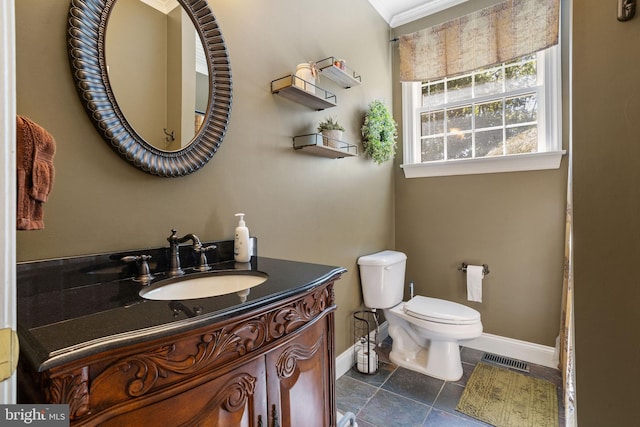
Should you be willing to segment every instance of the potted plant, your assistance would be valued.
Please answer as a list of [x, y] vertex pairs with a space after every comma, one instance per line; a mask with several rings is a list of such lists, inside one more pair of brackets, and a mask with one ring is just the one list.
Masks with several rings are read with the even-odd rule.
[[322, 133], [323, 137], [323, 144], [335, 148], [340, 148], [340, 142], [342, 138], [342, 134], [345, 130], [343, 126], [338, 123], [337, 121], [330, 117], [319, 123], [317, 130]]
[[376, 163], [380, 164], [394, 157], [396, 149], [397, 129], [397, 125], [390, 112], [383, 102], [375, 100], [370, 103], [364, 119], [364, 123], [361, 129], [365, 154], [372, 158]]

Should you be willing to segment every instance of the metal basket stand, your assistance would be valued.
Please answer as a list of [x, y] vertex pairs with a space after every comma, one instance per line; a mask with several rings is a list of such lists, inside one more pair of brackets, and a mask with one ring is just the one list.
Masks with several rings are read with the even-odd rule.
[[379, 326], [377, 312], [365, 310], [363, 311], [358, 311], [354, 313], [354, 365], [359, 372], [367, 374], [373, 374], [377, 372], [378, 366], [378, 357], [376, 350], [379, 332]]

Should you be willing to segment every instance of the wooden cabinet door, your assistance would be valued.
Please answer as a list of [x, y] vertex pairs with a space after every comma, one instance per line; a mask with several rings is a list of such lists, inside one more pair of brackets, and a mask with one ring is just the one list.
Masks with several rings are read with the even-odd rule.
[[99, 423], [100, 427], [109, 426], [158, 426], [267, 427], [266, 390], [266, 381], [264, 357], [258, 357], [257, 359], [208, 381], [185, 390], [167, 399], [146, 405], [110, 418]]
[[266, 359], [269, 418], [268, 427], [326, 427], [335, 425], [335, 405], [331, 398], [333, 385], [331, 364], [329, 347], [328, 326], [329, 316], [324, 316], [296, 333], [292, 339], [268, 353]]

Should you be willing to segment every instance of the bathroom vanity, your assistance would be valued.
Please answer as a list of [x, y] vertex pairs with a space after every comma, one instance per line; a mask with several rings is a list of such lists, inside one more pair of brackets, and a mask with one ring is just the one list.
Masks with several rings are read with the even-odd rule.
[[[244, 270], [268, 275], [268, 279], [248, 292], [185, 300], [158, 301], [140, 298], [141, 284], [132, 280], [130, 266], [120, 266], [118, 255], [22, 264], [18, 266], [18, 308], [21, 355], [19, 367], [19, 402], [69, 404], [71, 425], [124, 425], [291, 426], [320, 427], [335, 426], [334, 282], [346, 271], [342, 268], [253, 256], [251, 263], [225, 262], [223, 254], [212, 264], [215, 272]], [[221, 254], [228, 250], [226, 242], [218, 242]], [[162, 260], [163, 254], [159, 249], [153, 258]], [[152, 284], [164, 279], [155, 274]], [[152, 270], [163, 268], [159, 260]]]

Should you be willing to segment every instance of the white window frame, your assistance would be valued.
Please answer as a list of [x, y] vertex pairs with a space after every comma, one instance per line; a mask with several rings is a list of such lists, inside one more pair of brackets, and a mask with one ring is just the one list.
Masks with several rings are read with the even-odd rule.
[[562, 147], [562, 136], [561, 121], [562, 115], [561, 92], [561, 58], [559, 45], [538, 53], [538, 65], [543, 64], [544, 74], [544, 87], [543, 100], [539, 104], [538, 113], [539, 133], [542, 137], [538, 152], [476, 158], [453, 159], [421, 163], [420, 125], [421, 93], [421, 82], [402, 82], [403, 128], [403, 163], [401, 167], [406, 178], [445, 176], [554, 169], [559, 168], [562, 157], [566, 152]]

